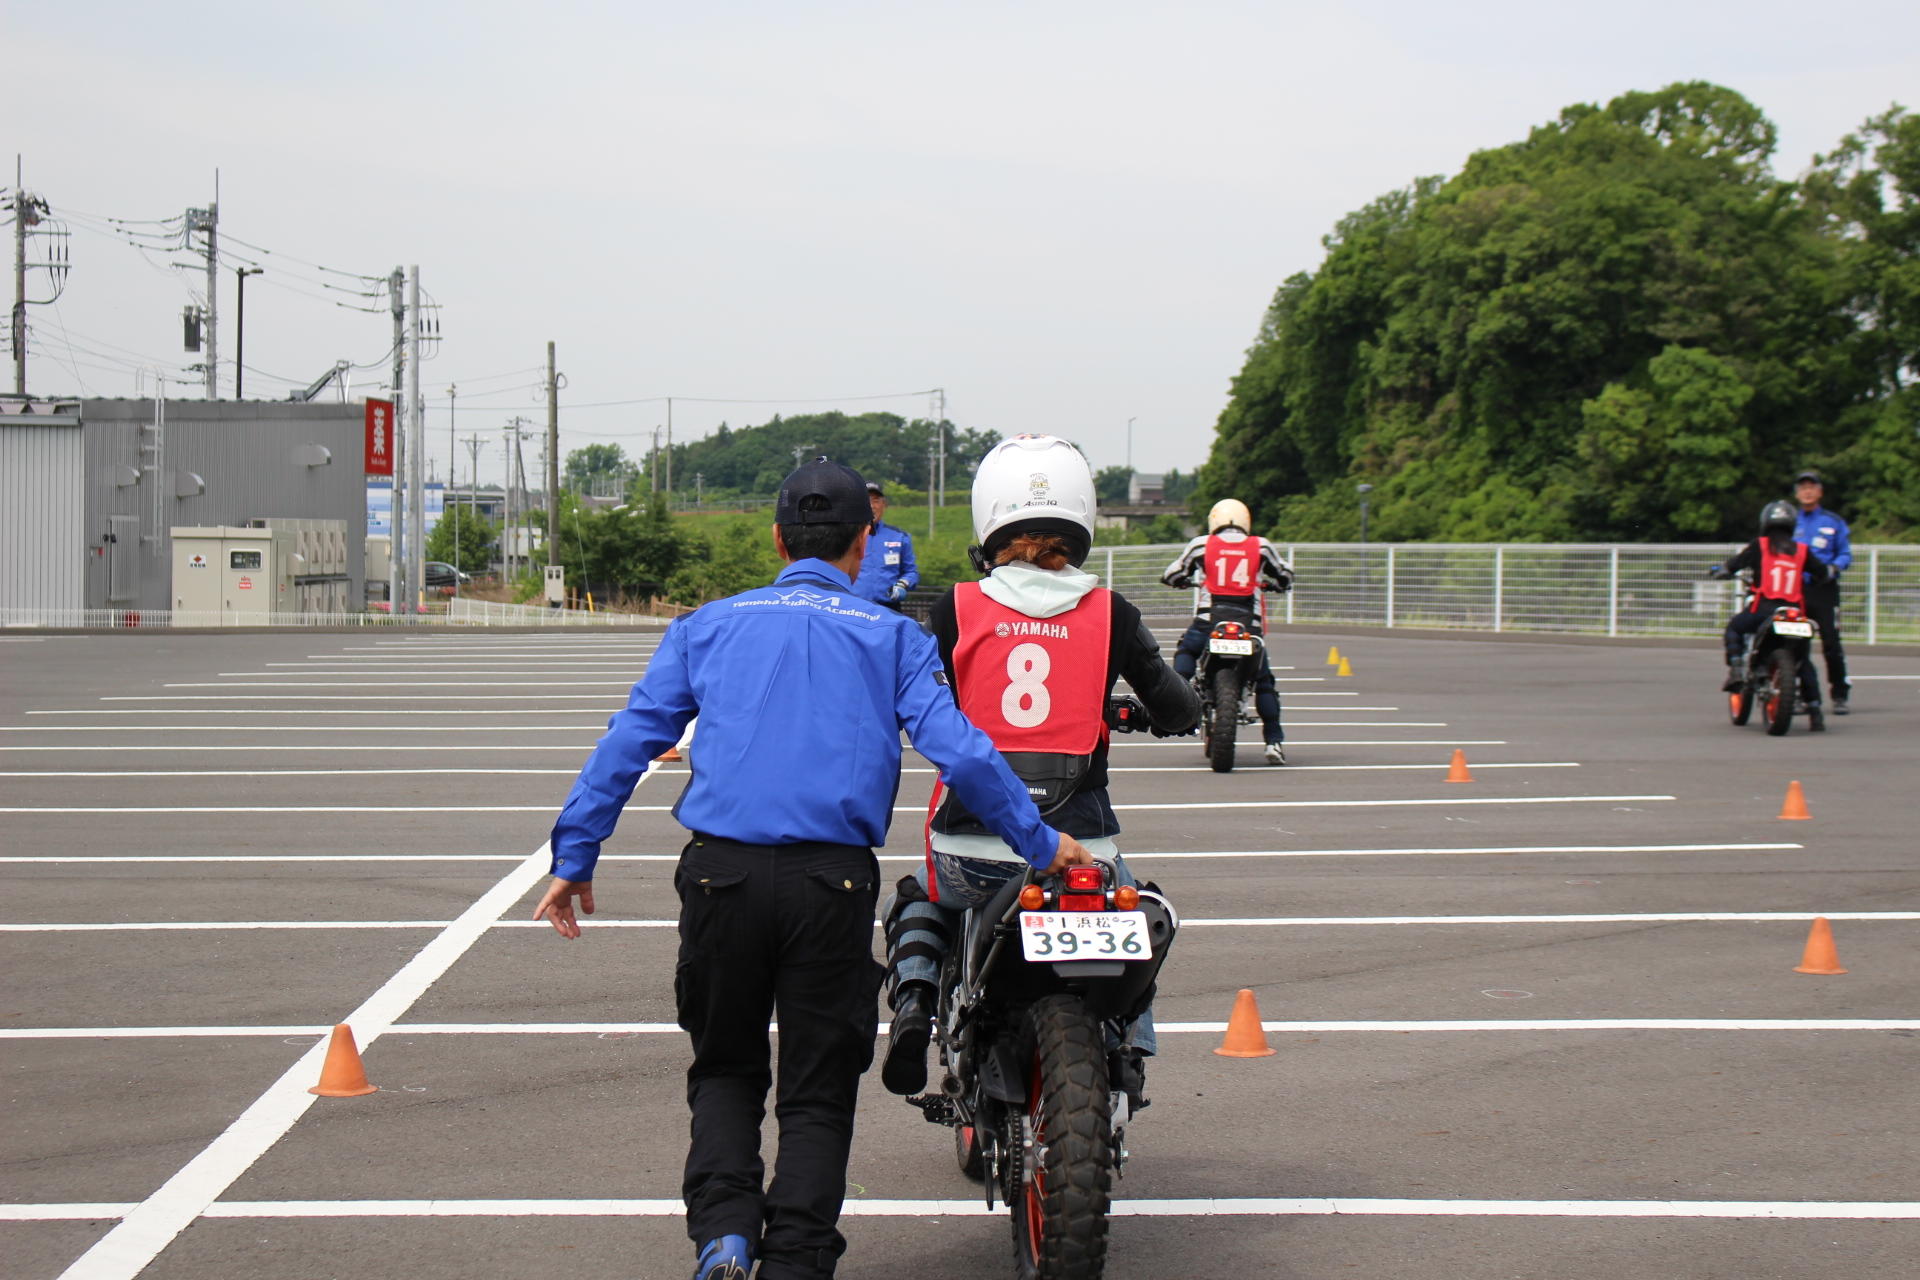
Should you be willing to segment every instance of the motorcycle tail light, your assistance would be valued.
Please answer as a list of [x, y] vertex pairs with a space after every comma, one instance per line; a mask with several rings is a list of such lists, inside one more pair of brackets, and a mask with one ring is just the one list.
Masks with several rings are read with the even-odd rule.
[[1088, 893], [1084, 894], [1066, 893], [1060, 896], [1058, 906], [1062, 911], [1101, 911], [1106, 909], [1106, 899], [1104, 893]]
[[1244, 627], [1239, 622], [1224, 622], [1215, 627], [1212, 634], [1217, 637], [1230, 639], [1244, 637]]
[[1070, 891], [1097, 891], [1103, 888], [1103, 873], [1101, 868], [1095, 865], [1067, 867], [1065, 874], [1065, 887]]
[[1044, 891], [1039, 884], [1028, 884], [1021, 889], [1019, 896], [1019, 903], [1022, 909], [1031, 911], [1040, 909], [1044, 904], [1045, 896]]
[[1131, 911], [1138, 908], [1140, 899], [1138, 891], [1134, 886], [1124, 885], [1116, 888], [1114, 892], [1114, 905], [1117, 910], [1124, 911]]

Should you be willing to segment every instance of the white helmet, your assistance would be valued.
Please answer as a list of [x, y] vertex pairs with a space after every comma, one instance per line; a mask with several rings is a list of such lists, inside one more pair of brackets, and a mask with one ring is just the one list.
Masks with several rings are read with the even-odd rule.
[[1068, 441], [1048, 435], [1020, 434], [997, 445], [979, 462], [972, 488], [972, 523], [983, 559], [990, 564], [995, 553], [1019, 532], [1043, 532], [1060, 536], [1067, 542], [1070, 562], [1077, 566], [1083, 563], [1091, 547], [1096, 502], [1093, 476], [1085, 457]]
[[1210, 534], [1230, 525], [1237, 527], [1243, 532], [1251, 532], [1252, 519], [1249, 510], [1240, 500], [1228, 498], [1215, 503], [1208, 513], [1207, 524]]

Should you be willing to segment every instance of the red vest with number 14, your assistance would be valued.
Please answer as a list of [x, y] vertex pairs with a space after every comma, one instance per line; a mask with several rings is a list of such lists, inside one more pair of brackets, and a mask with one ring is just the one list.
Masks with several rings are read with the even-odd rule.
[[1215, 597], [1252, 597], [1258, 592], [1262, 540], [1250, 534], [1236, 540], [1229, 540], [1216, 533], [1208, 538], [1205, 551], [1205, 582], [1208, 595]]
[[1109, 592], [1102, 587], [1089, 591], [1072, 610], [1044, 619], [1032, 618], [989, 598], [977, 582], [955, 586], [957, 636], [953, 656], [960, 710], [1004, 752], [1033, 752], [1079, 756], [1090, 755], [1104, 737], [1112, 606]]

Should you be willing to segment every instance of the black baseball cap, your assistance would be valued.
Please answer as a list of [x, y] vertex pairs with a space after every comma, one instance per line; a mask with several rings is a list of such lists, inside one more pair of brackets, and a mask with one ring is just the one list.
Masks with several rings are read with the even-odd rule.
[[[830, 461], [823, 455], [795, 469], [783, 480], [776, 503], [775, 522], [781, 524], [869, 524], [873, 518], [865, 481], [853, 468]], [[825, 498], [825, 505], [802, 511], [803, 500], [814, 497]]]
[[1812, 482], [1824, 486], [1824, 477], [1816, 470], [1809, 468], [1800, 471], [1795, 475], [1793, 481], [1796, 485], [1802, 482]]
[[865, 484], [865, 490], [871, 495], [885, 498], [883, 487], [877, 482], [868, 480]]

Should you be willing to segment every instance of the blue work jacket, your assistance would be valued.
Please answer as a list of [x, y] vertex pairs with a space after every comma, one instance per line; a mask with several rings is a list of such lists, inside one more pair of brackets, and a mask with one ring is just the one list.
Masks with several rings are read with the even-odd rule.
[[1811, 511], [1801, 510], [1798, 515], [1795, 540], [1808, 545], [1810, 558], [1823, 564], [1832, 564], [1836, 571], [1846, 570], [1852, 563], [1849, 528], [1843, 519], [1822, 507], [1817, 506]]
[[711, 603], [671, 624], [644, 675], [587, 760], [551, 831], [552, 874], [571, 881], [591, 880], [599, 852], [643, 772], [699, 715], [691, 779], [673, 812], [692, 831], [753, 844], [822, 842], [871, 847], [885, 842], [899, 783], [903, 728], [969, 808], [1032, 865], [1045, 867], [1056, 854], [1058, 839], [987, 736], [960, 714], [932, 638], [907, 617], [853, 597], [850, 578], [826, 561], [807, 559], [789, 564], [772, 585]]
[[894, 583], [904, 581], [909, 591], [920, 583], [911, 536], [903, 530], [882, 522], [870, 537], [853, 591], [864, 599], [879, 602], [888, 602]]

